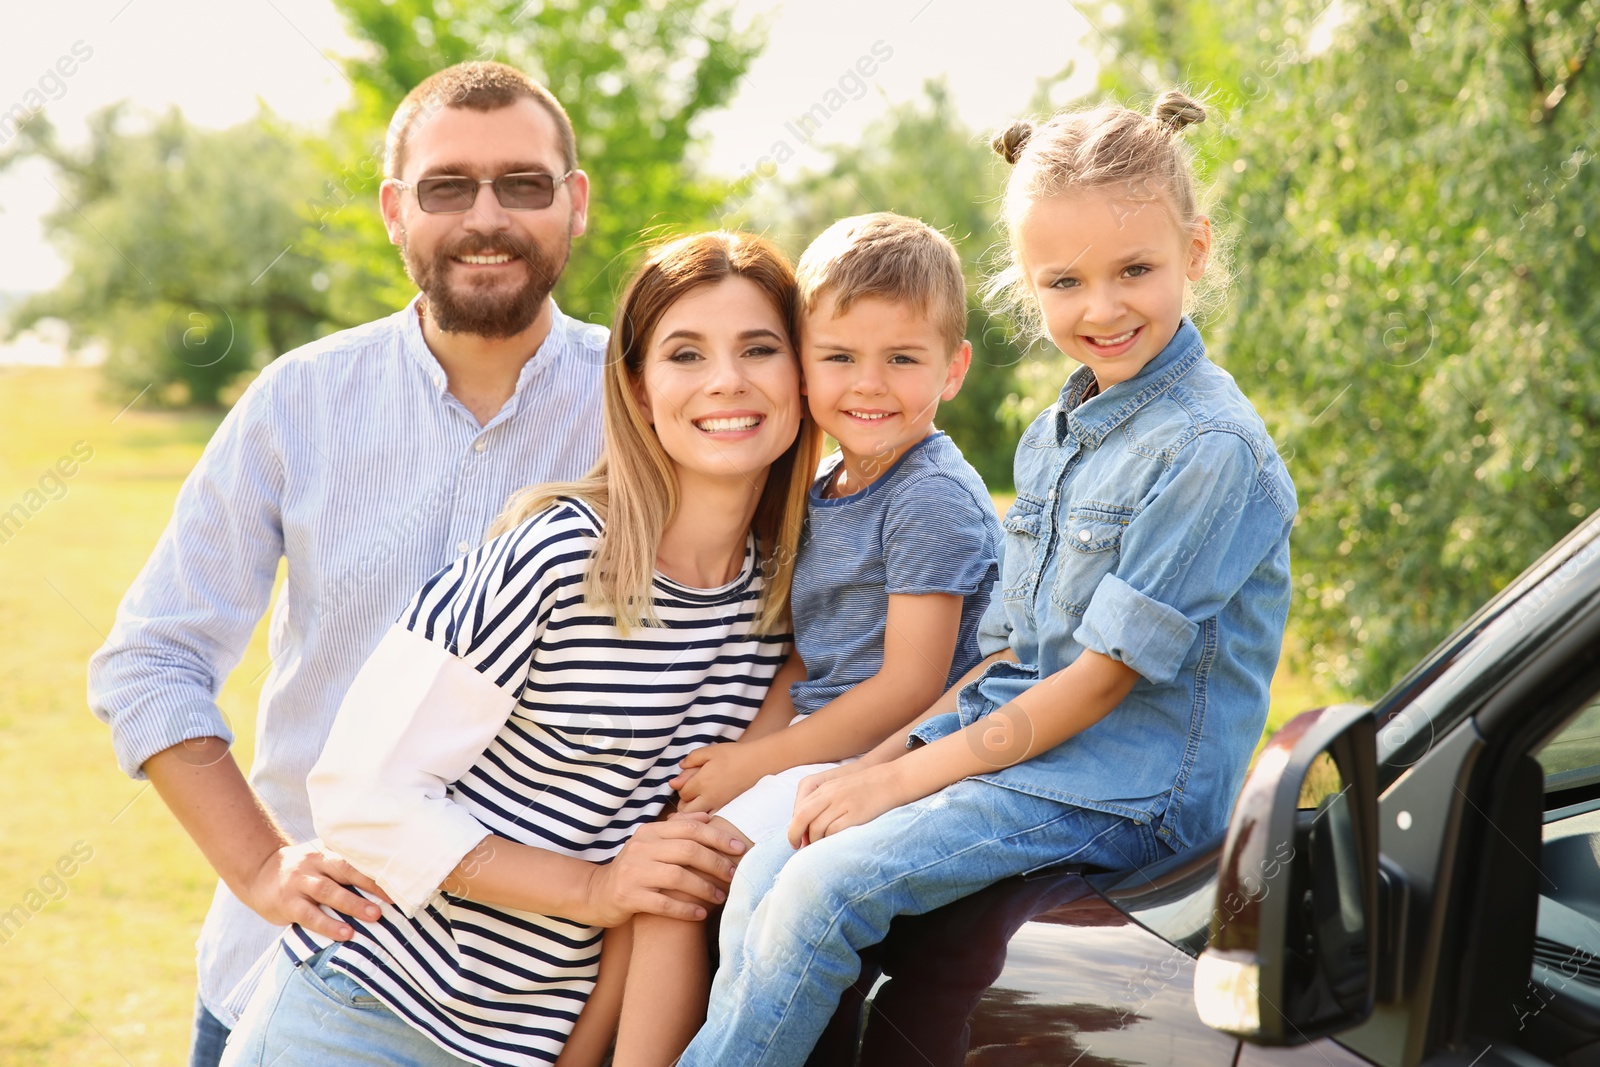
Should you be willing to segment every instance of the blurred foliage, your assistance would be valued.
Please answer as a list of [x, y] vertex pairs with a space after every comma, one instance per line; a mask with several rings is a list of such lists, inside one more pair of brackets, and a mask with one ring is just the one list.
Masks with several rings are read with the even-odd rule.
[[1348, 690], [1373, 696], [1599, 503], [1600, 367], [1592, 340], [1600, 334], [1600, 235], [1595, 52], [1600, 2], [1528, 0], [1463, 5], [1419, 0], [1283, 0], [1120, 0], [1097, 17], [1112, 47], [1103, 76], [1107, 88], [1141, 101], [1178, 82], [1210, 94], [1212, 119], [1190, 133], [1219, 189], [1219, 220], [1237, 235], [1238, 272], [1229, 304], [1206, 332], [1210, 346], [1266, 416], [1299, 488], [1302, 515], [1293, 539], [1296, 602], [1291, 615], [1304, 648]]
[[294, 133], [267, 116], [225, 131], [197, 130], [175, 113], [137, 124], [117, 106], [94, 117], [85, 149], [65, 150], [42, 115], [33, 120], [0, 158], [0, 168], [28, 157], [51, 163], [63, 197], [43, 224], [73, 269], [61, 286], [28, 300], [9, 317], [15, 331], [51, 315], [68, 321], [74, 349], [96, 339], [108, 345], [107, 375], [117, 390], [146, 388], [159, 402], [215, 406], [236, 377], [313, 338], [391, 313], [415, 294], [376, 208], [386, 126], [403, 95], [431, 73], [457, 61], [494, 58], [518, 67], [549, 87], [567, 107], [577, 134], [579, 161], [594, 182], [588, 232], [578, 239], [556, 295], [566, 313], [603, 323], [642, 238], [715, 224], [729, 185], [698, 175], [691, 159], [696, 118], [726, 103], [760, 45], [758, 29], [735, 31], [729, 5], [718, 0], [622, 0], [602, 6], [575, 1], [447, 3], [418, 0], [337, 0], [352, 36], [365, 46], [360, 58], [346, 62], [354, 97], [327, 130]]
[[973, 363], [961, 392], [954, 401], [941, 403], [937, 420], [995, 492], [1010, 491], [1015, 443], [1031, 418], [1057, 394], [1068, 368], [1058, 353], [1027, 352], [1014, 341], [1009, 325], [990, 316], [977, 300], [983, 267], [997, 242], [998, 194], [1004, 184], [1006, 166], [982, 136], [964, 125], [943, 81], [929, 81], [921, 99], [894, 106], [865, 129], [858, 144], [829, 146], [830, 165], [820, 173], [805, 173], [772, 186], [738, 190], [746, 197], [740, 218], [753, 229], [771, 228], [796, 258], [809, 240], [838, 218], [876, 211], [892, 211], [918, 218], [944, 233], [960, 252], [969, 276], [968, 336], [973, 346]]
[[335, 121], [332, 135], [313, 146], [325, 178], [301, 193], [311, 225], [305, 244], [328, 272], [334, 317], [342, 325], [354, 325], [393, 311], [414, 293], [375, 209], [387, 125], [404, 94], [433, 72], [459, 61], [494, 59], [518, 68], [549, 88], [566, 108], [576, 130], [579, 165], [590, 175], [593, 187], [588, 232], [574, 242], [571, 260], [554, 295], [565, 312], [583, 320], [609, 322], [612, 303], [644, 237], [699, 228], [715, 222], [728, 184], [699, 174], [691, 159], [696, 118], [727, 103], [761, 43], [759, 27], [743, 33], [733, 28], [730, 5], [719, 0], [620, 0], [602, 5], [573, 0], [485, 0], [469, 4], [416, 0], [335, 0], [352, 37], [366, 46], [364, 57], [345, 64], [355, 86], [354, 101]]
[[175, 110], [153, 120], [133, 121], [119, 105], [93, 114], [85, 146], [65, 149], [43, 115], [30, 121], [0, 159], [0, 170], [27, 157], [50, 162], [60, 201], [42, 223], [70, 266], [70, 274], [57, 288], [26, 299], [9, 314], [11, 329], [22, 330], [49, 316], [67, 321], [74, 351], [97, 339], [107, 347], [106, 377], [114, 395], [132, 396], [149, 388], [148, 402], [214, 407], [235, 377], [328, 330], [326, 302], [312, 283], [316, 266], [291, 247], [303, 225], [292, 192], [296, 180], [310, 181], [310, 167], [293, 138], [264, 113], [256, 121], [217, 132], [190, 126]]

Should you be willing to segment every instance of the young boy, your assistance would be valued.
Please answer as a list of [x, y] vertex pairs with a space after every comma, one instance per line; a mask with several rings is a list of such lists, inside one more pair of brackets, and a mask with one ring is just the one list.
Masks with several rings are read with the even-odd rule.
[[[933, 427], [938, 403], [956, 397], [971, 363], [971, 345], [965, 340], [966, 292], [959, 256], [944, 237], [920, 221], [887, 212], [839, 220], [812, 243], [797, 265], [804, 388], [813, 418], [841, 447], [824, 461], [812, 489], [806, 533], [796, 563], [792, 601], [797, 646], [786, 671], [774, 684], [757, 719], [738, 743], [706, 746], [686, 757], [678, 780], [682, 811], [712, 811], [751, 844], [787, 829], [801, 779], [859, 755], [914, 719], [977, 661], [976, 627], [987, 605], [1002, 536], [985, 483], [948, 437]], [[800, 676], [791, 689], [779, 683]]]
[[[933, 426], [938, 403], [956, 397], [970, 365], [965, 281], [958, 254], [947, 239], [922, 222], [888, 212], [837, 221], [808, 247], [797, 266], [804, 389], [814, 419], [841, 446], [820, 467], [795, 568], [791, 601], [796, 646], [751, 725], [738, 742], [704, 746], [687, 756], [676, 779], [681, 812], [702, 813], [750, 845], [788, 830], [801, 779], [853, 759], [909, 724], [979, 660], [976, 630], [996, 578], [1002, 533], [987, 488], [950, 439]], [[640, 914], [630, 930], [609, 933], [600, 979], [559, 1067], [586, 1062], [575, 1045], [602, 1046], [591, 1020], [615, 1015], [619, 970], [628, 971], [614, 1067], [669, 1064], [680, 1054], [703, 1020], [709, 984], [701, 925]]]

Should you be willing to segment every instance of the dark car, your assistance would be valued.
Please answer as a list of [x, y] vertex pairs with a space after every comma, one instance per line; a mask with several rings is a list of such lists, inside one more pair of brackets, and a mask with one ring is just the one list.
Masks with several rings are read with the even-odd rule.
[[1149, 868], [1115, 874], [1063, 867], [1008, 881], [928, 915], [900, 919], [883, 945], [864, 953], [866, 970], [814, 1052], [811, 1063], [1098, 1067], [1168, 1064], [1412, 1065], [1600, 1065], [1600, 515], [1584, 523], [1476, 614], [1375, 705], [1310, 711], [1281, 728], [1256, 761], [1225, 835]]

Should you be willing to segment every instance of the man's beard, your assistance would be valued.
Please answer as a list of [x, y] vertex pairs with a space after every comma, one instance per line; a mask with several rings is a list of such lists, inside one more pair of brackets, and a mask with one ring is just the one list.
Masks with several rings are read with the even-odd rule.
[[[570, 253], [570, 237], [565, 238], [558, 249], [548, 252], [529, 240], [519, 249], [506, 234], [470, 236], [453, 245], [436, 249], [430, 260], [412, 254], [407, 233], [401, 229], [402, 257], [407, 274], [423, 294], [426, 314], [442, 331], [473, 334], [492, 339], [505, 339], [521, 333], [532, 325], [565, 267]], [[528, 278], [512, 293], [492, 292], [468, 280], [452, 285], [449, 277], [453, 256], [507, 254], [523, 261]]]

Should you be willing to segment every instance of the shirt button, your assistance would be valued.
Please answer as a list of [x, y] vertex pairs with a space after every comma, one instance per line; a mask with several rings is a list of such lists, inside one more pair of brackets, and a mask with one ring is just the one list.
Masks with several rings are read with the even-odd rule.
[[486, 441], [482, 439], [478, 439], [473, 446], [475, 451], [481, 453], [485, 451], [487, 446]]
[[445, 384], [445, 380], [444, 376], [441, 375], [435, 376], [433, 380], [436, 387], [443, 388]]
[[1090, 541], [1092, 536], [1090, 531], [1087, 529], [1081, 529], [1078, 534], [1079, 540], [1082, 542], [1086, 542]]
[[471, 549], [471, 544], [467, 541], [463, 540], [458, 543], [456, 547], [459, 554], [467, 554]]

